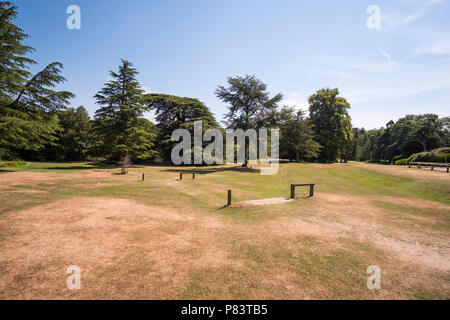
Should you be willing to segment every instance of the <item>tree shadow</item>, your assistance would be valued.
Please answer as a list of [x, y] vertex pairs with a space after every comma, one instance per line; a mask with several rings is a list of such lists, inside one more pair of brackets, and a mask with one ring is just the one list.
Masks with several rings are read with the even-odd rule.
[[[117, 165], [111, 164], [112, 163], [100, 162], [95, 162], [91, 163], [86, 163], [83, 165], [63, 166], [44, 166], [39, 169], [54, 170], [82, 170], [103, 169], [110, 169], [117, 168]], [[55, 162], [55, 164], [59, 163], [64, 164], [64, 162]]]
[[215, 173], [228, 171], [241, 172], [246, 172], [255, 173], [260, 172], [260, 169], [252, 168], [253, 167], [232, 166], [234, 167], [216, 167], [210, 168], [212, 167], [206, 168], [189, 168], [184, 169], [181, 167], [178, 169], [168, 169], [162, 170], [167, 172], [186, 173], [206, 174]]
[[4, 169], [0, 169], [0, 173], [3, 173], [14, 172], [16, 171]]

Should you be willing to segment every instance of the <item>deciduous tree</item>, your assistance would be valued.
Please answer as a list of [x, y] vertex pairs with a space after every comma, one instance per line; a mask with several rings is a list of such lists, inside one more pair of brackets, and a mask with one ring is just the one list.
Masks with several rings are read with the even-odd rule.
[[309, 117], [313, 125], [316, 140], [322, 147], [319, 159], [322, 161], [336, 161], [339, 154], [345, 154], [346, 150], [349, 146], [352, 136], [352, 131], [351, 120], [348, 111], [350, 105], [345, 98], [339, 96], [339, 90], [326, 88], [318, 91], [308, 98], [309, 106]]

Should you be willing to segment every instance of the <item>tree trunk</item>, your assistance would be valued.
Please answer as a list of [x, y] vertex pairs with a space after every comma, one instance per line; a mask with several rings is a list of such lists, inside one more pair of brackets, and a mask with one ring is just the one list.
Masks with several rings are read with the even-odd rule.
[[[246, 136], [244, 140], [245, 145], [244, 158], [244, 162], [242, 166], [243, 167], [248, 167], [249, 149], [249, 138], [248, 140]], [[248, 129], [249, 125], [249, 111], [247, 106], [245, 112], [246, 113], [245, 126], [245, 131]]]
[[249, 150], [249, 143], [246, 143], [250, 141], [247, 141], [247, 137], [246, 136], [245, 141], [244, 162], [242, 166], [243, 167], [248, 167]]
[[296, 160], [297, 164], [299, 161], [299, 152], [300, 151], [296, 150]]

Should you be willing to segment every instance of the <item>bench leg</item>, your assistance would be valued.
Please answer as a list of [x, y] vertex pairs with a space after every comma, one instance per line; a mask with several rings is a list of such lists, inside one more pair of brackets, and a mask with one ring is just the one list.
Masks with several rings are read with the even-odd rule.
[[310, 197], [313, 197], [314, 193], [314, 187], [312, 184], [310, 187]]
[[291, 191], [290, 198], [293, 199], [295, 198], [295, 189], [294, 185], [291, 184]]

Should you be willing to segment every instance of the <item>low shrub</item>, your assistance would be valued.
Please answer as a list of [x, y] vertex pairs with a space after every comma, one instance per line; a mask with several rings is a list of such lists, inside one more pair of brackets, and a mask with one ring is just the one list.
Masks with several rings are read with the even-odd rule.
[[19, 159], [19, 161], [10, 161], [2, 163], [0, 163], [0, 167], [21, 167], [25, 165], [27, 163]]
[[447, 161], [449, 161], [450, 159], [449, 155], [450, 151], [450, 147], [442, 147], [444, 148], [439, 148], [428, 151], [417, 153], [410, 156], [407, 160], [409, 162], [445, 162], [445, 157], [447, 157]]
[[397, 165], [407, 165], [408, 163], [408, 159], [406, 158], [402, 159], [400, 159], [395, 161], [394, 164]]
[[442, 153], [444, 154], [439, 154], [439, 157], [438, 155], [439, 162], [450, 162], [450, 153]]

